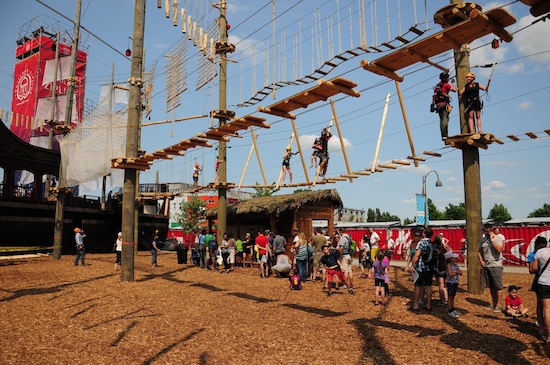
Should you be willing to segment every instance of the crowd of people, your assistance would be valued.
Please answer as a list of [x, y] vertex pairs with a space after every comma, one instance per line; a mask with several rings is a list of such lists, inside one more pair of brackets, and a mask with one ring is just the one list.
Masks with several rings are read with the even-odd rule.
[[[194, 243], [191, 247], [193, 263], [201, 268], [228, 273], [239, 267], [257, 267], [260, 278], [277, 277], [288, 277], [290, 290], [301, 290], [304, 282], [321, 280], [324, 290], [329, 298], [335, 290], [346, 289], [349, 294], [354, 294], [353, 262], [355, 257], [359, 258], [360, 278], [372, 279], [374, 283], [374, 305], [386, 306], [390, 294], [390, 279], [389, 270], [392, 253], [392, 239], [381, 242], [378, 234], [371, 228], [358, 245], [347, 232], [345, 228], [341, 228], [330, 237], [324, 229], [316, 228], [309, 240], [304, 233], [295, 228], [289, 241], [277, 231], [261, 230], [247, 232], [243, 240], [230, 233], [224, 233], [219, 247], [215, 233], [204, 230], [197, 234]], [[443, 234], [433, 235], [432, 228], [412, 229], [411, 241], [406, 250], [405, 272], [411, 274], [415, 286], [410, 310], [416, 312], [421, 310], [432, 311], [432, 305], [446, 307], [449, 317], [456, 318], [463, 314], [457, 310], [456, 296], [460, 277], [463, 273], [458, 264], [459, 254], [453, 251]], [[513, 318], [527, 317], [529, 311], [523, 304], [516, 285], [508, 285], [507, 296], [503, 299], [503, 251], [506, 239], [498, 229], [488, 224], [483, 227], [483, 234], [478, 245], [478, 258], [483, 271], [483, 282], [490, 289], [491, 301], [487, 309], [497, 313], [502, 313]], [[537, 236], [535, 243], [535, 250], [528, 256], [529, 272], [535, 275], [532, 287], [537, 296], [536, 323], [541, 339], [549, 344], [548, 330], [550, 325], [550, 248], [545, 236]], [[83, 230], [75, 228], [75, 240], [77, 251], [75, 266], [80, 258], [84, 264]], [[151, 250], [153, 267], [157, 267], [158, 231], [153, 235]], [[117, 255], [115, 266], [116, 271], [122, 249], [122, 233], [118, 233], [114, 249]], [[435, 279], [439, 299], [432, 304], [432, 288]]]

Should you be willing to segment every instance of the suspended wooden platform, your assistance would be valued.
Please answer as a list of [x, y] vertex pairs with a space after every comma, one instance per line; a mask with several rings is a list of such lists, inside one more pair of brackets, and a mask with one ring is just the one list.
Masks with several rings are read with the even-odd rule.
[[143, 161], [138, 158], [133, 159], [131, 158], [116, 158], [111, 160], [111, 165], [113, 168], [126, 169], [132, 169], [140, 171], [145, 171], [149, 168], [152, 163], [147, 161]]
[[489, 133], [467, 133], [448, 137], [445, 141], [445, 144], [455, 148], [461, 149], [466, 146], [471, 146], [480, 148], [484, 149], [488, 149], [488, 145], [494, 142], [501, 144], [505, 143], [494, 135]]
[[457, 24], [465, 20], [467, 20], [471, 17], [470, 12], [475, 9], [481, 11], [482, 7], [476, 3], [470, 2], [459, 2], [461, 3], [447, 5], [439, 10], [434, 14], [434, 22], [440, 25], [444, 28]]
[[250, 115], [244, 117], [236, 118], [231, 122], [216, 128], [211, 128], [207, 131], [189, 139], [183, 140], [176, 144], [160, 150], [150, 153], [140, 154], [140, 156], [135, 158], [118, 158], [112, 159], [111, 166], [114, 168], [126, 168], [135, 169], [140, 171], [144, 171], [148, 169], [154, 160], [163, 159], [171, 159], [175, 156], [180, 156], [184, 154], [186, 150], [199, 147], [213, 147], [206, 139], [211, 139], [221, 141], [228, 141], [228, 137], [238, 137], [237, 131], [246, 129], [252, 126], [264, 128], [270, 128], [270, 125], [264, 122], [265, 118]]
[[358, 85], [354, 82], [344, 78], [333, 78], [335, 79], [327, 80], [319, 79], [316, 86], [299, 93], [291, 97], [266, 107], [258, 107], [258, 111], [261, 112], [277, 116], [292, 119], [296, 119], [296, 116], [290, 113], [295, 110], [301, 108], [306, 108], [315, 102], [328, 100], [332, 96], [342, 93], [355, 97], [359, 97], [360, 93], [352, 89]]
[[515, 23], [516, 19], [511, 14], [505, 10], [500, 8], [493, 9], [483, 14], [479, 9], [475, 8], [469, 12], [471, 18], [449, 27], [440, 32], [412, 44], [408, 45], [403, 48], [371, 62], [362, 59], [360, 65], [364, 69], [399, 82], [403, 82], [403, 76], [395, 72], [418, 62], [425, 62], [433, 66], [446, 71], [444, 67], [431, 62], [429, 58], [452, 49], [458, 50], [463, 45], [488, 34], [493, 33], [504, 41], [508, 42], [512, 40], [512, 35], [507, 32], [504, 28]]
[[537, 17], [546, 13], [550, 12], [550, 0], [519, 0], [523, 3], [529, 6], [531, 6], [530, 12], [533, 16]]
[[234, 118], [232, 122], [223, 125], [215, 128], [211, 128], [207, 131], [196, 136], [208, 139], [228, 141], [228, 137], [239, 137], [238, 131], [247, 129], [250, 127], [257, 127], [269, 129], [271, 126], [265, 122], [265, 118], [258, 117], [253, 115], [249, 115], [242, 117], [238, 118]]
[[235, 184], [230, 182], [211, 182], [213, 183], [209, 183], [205, 188], [216, 189], [223, 189], [227, 190], [232, 189], [235, 187]]

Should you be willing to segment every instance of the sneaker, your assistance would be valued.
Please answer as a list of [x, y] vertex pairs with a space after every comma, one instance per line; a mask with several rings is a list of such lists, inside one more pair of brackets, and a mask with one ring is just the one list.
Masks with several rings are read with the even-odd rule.
[[502, 311], [503, 311], [501, 307], [497, 305], [496, 307], [495, 305], [493, 312], [498, 313], [502, 313]]
[[349, 294], [350, 294], [354, 295], [354, 291], [351, 289], [348, 290]]
[[327, 298], [328, 297], [332, 296], [332, 292], [328, 292], [327, 294]]
[[511, 316], [515, 319], [519, 318], [521, 316], [518, 314], [514, 314]]
[[491, 305], [485, 307], [486, 310], [490, 310], [491, 311], [495, 309], [496, 308]]
[[459, 314], [458, 316], [455, 312], [448, 312], [448, 315], [453, 318], [458, 318]]
[[523, 317], [528, 318], [528, 314], [526, 312], [525, 314], [524, 312]]
[[456, 310], [454, 310], [450, 313], [454, 313], [456, 317], [460, 316], [462, 314], [460, 313]]

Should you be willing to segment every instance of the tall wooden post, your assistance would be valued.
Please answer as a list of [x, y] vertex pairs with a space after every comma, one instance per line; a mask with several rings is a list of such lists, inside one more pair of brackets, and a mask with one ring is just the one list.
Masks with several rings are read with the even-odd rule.
[[[482, 221], [480, 167], [479, 154], [479, 149], [474, 146], [464, 144], [462, 148], [464, 183], [464, 190], [466, 214], [466, 234], [468, 258], [467, 262], [468, 266], [467, 274], [468, 282], [468, 292], [474, 294], [481, 294], [483, 290], [481, 279], [481, 265], [478, 258], [478, 244], [481, 238]], [[459, 90], [465, 85], [465, 75], [470, 71], [469, 55], [470, 49], [469, 44], [463, 44], [459, 51], [455, 50], [454, 55], [457, 81], [457, 85]], [[460, 120], [460, 129], [462, 134], [468, 133], [467, 118], [464, 112], [464, 106], [461, 102], [459, 110]], [[462, 0], [451, 0], [451, 4], [458, 4]]]
[[[128, 109], [128, 120], [126, 142], [126, 158], [137, 158], [138, 142], [138, 133], [142, 106], [141, 102], [143, 49], [145, 22], [145, 12], [146, 0], [135, 0], [134, 5], [134, 20], [133, 45], [131, 67], [131, 76], [129, 82], [129, 87], [130, 91]], [[122, 218], [122, 228], [123, 240], [121, 270], [121, 281], [134, 281], [134, 255], [135, 241], [134, 237], [136, 198], [136, 192], [137, 170], [126, 168], [125, 171], [123, 191]]]
[[[75, 81], [76, 65], [78, 49], [82, 0], [76, 0], [76, 12], [74, 25], [72, 51], [71, 52], [71, 60], [69, 77], [68, 81], [67, 100], [65, 115], [65, 126], [70, 126], [72, 115]], [[59, 189], [56, 204], [54, 231], [54, 242], [53, 255], [54, 259], [60, 259], [62, 249], [64, 222], [64, 210], [65, 202], [66, 176], [63, 167], [63, 162], [61, 161], [59, 172]]]
[[[51, 150], [53, 149], [54, 125], [56, 117], [57, 103], [57, 83], [59, 64], [59, 55], [60, 33], [59, 30], [56, 34], [56, 40], [55, 47], [56, 45], [55, 56], [55, 67], [53, 81], [52, 86], [51, 103], [52, 107], [50, 115], [50, 122], [48, 136], [48, 144], [47, 148]], [[48, 175], [47, 177], [45, 186], [46, 196], [50, 196], [50, 191], [52, 175]]]
[[[220, 246], [223, 238], [223, 234], [227, 228], [227, 191], [223, 185], [227, 180], [227, 171], [226, 142], [220, 139], [218, 151], [218, 159], [224, 162], [219, 163], [218, 174], [218, 183], [222, 184], [218, 190], [217, 219], [218, 217], [217, 228], [218, 233], [216, 238]], [[226, 94], [227, 72], [227, 65], [226, 52], [220, 53], [219, 80], [219, 110], [222, 111], [226, 110]], [[227, 21], [226, 17], [227, 7], [227, 1], [223, 0], [219, 3], [220, 13], [219, 21], [220, 37], [221, 44], [227, 43]], [[219, 126], [225, 125], [226, 120], [224, 119], [219, 119]]]

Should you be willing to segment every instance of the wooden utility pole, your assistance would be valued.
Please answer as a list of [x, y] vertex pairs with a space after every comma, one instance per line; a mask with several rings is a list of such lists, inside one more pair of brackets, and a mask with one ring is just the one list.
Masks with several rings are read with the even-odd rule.
[[[133, 44], [131, 67], [131, 76], [129, 80], [129, 87], [130, 91], [128, 109], [128, 120], [126, 142], [126, 158], [137, 158], [139, 132], [138, 134], [142, 107], [141, 100], [142, 78], [143, 50], [145, 23], [145, 12], [146, 0], [135, 0], [134, 19]], [[125, 168], [123, 192], [122, 217], [122, 228], [123, 240], [121, 270], [121, 281], [134, 281], [134, 272], [135, 224], [136, 194], [137, 170], [132, 168]]]
[[[481, 279], [481, 265], [478, 258], [478, 244], [481, 238], [482, 221], [479, 149], [474, 146], [463, 144], [462, 149], [464, 184], [464, 190], [466, 214], [466, 236], [468, 251], [468, 268], [467, 272], [468, 286], [468, 292], [474, 294], [481, 294], [483, 290]], [[465, 76], [470, 70], [469, 55], [470, 49], [469, 44], [463, 44], [459, 50], [454, 51], [455, 66], [456, 70], [457, 84], [459, 90], [465, 86]], [[468, 133], [467, 117], [465, 114], [464, 105], [460, 103], [459, 113], [460, 117], [460, 128], [461, 134]], [[451, 0], [451, 4], [458, 4], [462, 0]]]
[[[227, 191], [224, 185], [227, 181], [227, 171], [226, 142], [220, 139], [218, 150], [218, 159], [222, 161], [219, 165], [218, 172], [218, 183], [220, 184], [218, 191], [217, 218], [218, 218], [217, 227], [218, 232], [217, 237], [218, 244], [220, 245], [227, 228]], [[219, 111], [226, 111], [226, 94], [227, 72], [227, 60], [226, 56], [227, 52], [220, 52], [219, 81]], [[227, 7], [227, 1], [223, 0], [219, 3], [220, 15], [219, 19], [220, 41], [222, 45], [228, 43], [227, 30], [227, 21], [226, 17]], [[220, 118], [219, 123], [220, 128], [226, 123], [226, 119]]]
[[[65, 115], [65, 126], [69, 127], [71, 123], [73, 106], [74, 91], [76, 79], [75, 78], [79, 38], [81, 11], [82, 0], [76, 0], [76, 12], [74, 25], [72, 51], [71, 52], [71, 58], [70, 71], [68, 80], [67, 101]], [[59, 187], [56, 205], [54, 231], [54, 242], [53, 255], [54, 259], [60, 259], [62, 249], [64, 222], [64, 213], [65, 199], [66, 179], [65, 172], [63, 168], [63, 162], [61, 161], [59, 172]], [[68, 131], [68, 128], [63, 129]], [[57, 46], [59, 49], [59, 44]]]
[[[55, 53], [55, 68], [53, 78], [51, 100], [51, 104], [52, 108], [50, 114], [50, 122], [48, 136], [48, 149], [51, 150], [53, 149], [54, 127], [56, 119], [57, 99], [57, 83], [59, 64], [59, 55], [60, 33], [59, 30], [56, 34]], [[48, 175], [45, 187], [47, 197], [50, 195], [50, 191], [52, 175]]]

